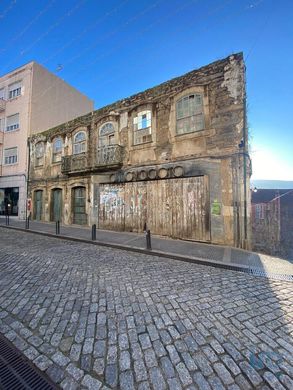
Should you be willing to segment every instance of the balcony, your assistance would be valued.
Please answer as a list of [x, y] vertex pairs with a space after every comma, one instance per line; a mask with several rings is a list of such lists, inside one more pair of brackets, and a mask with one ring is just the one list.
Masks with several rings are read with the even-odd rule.
[[105, 146], [97, 148], [96, 154], [95, 169], [113, 169], [118, 168], [122, 165], [123, 159], [123, 155], [124, 147], [120, 145], [108, 145], [110, 146]]
[[0, 98], [0, 112], [5, 111], [6, 107], [6, 100], [3, 99], [5, 98]]
[[64, 174], [70, 174], [79, 173], [84, 171], [88, 171], [89, 169], [87, 154], [77, 154], [79, 155], [74, 155], [62, 157], [61, 166], [61, 172]]

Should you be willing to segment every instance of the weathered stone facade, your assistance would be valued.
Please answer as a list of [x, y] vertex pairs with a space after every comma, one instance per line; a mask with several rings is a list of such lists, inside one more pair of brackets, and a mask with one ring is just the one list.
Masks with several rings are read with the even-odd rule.
[[100, 109], [42, 133], [34, 135], [30, 140], [30, 192], [32, 200], [32, 217], [49, 221], [57, 218], [66, 224], [77, 223], [96, 224], [101, 228], [123, 230], [142, 231], [146, 224], [154, 233], [181, 238], [193, 239], [242, 247], [249, 247], [250, 234], [249, 230], [250, 208], [249, 188], [250, 162], [247, 152], [247, 135], [245, 105], [245, 69], [242, 53], [231, 56]]

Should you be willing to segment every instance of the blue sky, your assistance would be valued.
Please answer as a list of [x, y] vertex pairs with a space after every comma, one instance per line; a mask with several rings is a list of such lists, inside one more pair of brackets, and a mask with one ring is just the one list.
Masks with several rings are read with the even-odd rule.
[[247, 70], [248, 120], [251, 137], [251, 155], [253, 162], [253, 179], [270, 179], [293, 180], [293, 128], [291, 119], [293, 102], [293, 0], [109, 0], [105, 1], [91, 0], [30, 0], [0, 0], [0, 75], [34, 59], [94, 100], [97, 108], [155, 85], [235, 52], [244, 51]]

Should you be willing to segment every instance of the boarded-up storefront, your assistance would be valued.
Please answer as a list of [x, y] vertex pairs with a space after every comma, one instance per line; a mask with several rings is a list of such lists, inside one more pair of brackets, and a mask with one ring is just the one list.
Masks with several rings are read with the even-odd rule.
[[207, 176], [139, 182], [132, 182], [120, 184], [101, 184], [100, 190], [99, 227], [103, 229], [142, 232], [146, 222], [148, 228], [153, 234], [164, 235], [176, 238], [189, 239], [201, 241], [210, 241], [209, 189]]

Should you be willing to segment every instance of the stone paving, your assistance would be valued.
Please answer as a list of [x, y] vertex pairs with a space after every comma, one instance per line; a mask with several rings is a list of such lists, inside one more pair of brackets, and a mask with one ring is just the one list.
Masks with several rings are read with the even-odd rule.
[[289, 389], [293, 389], [293, 283], [252, 276], [241, 273], [151, 256], [46, 237], [0, 228], [0, 331], [37, 366], [47, 374], [64, 389], [192, 389]]
[[[293, 259], [282, 259], [275, 257], [231, 247], [225, 246], [208, 244], [200, 242], [182, 240], [178, 240], [166, 237], [152, 235], [152, 249], [158, 253], [164, 253], [171, 257], [177, 256], [211, 263], [224, 264], [229, 267], [233, 266], [240, 267], [242, 266], [262, 271], [271, 275], [289, 275], [293, 281]], [[105, 243], [115, 247], [122, 246], [127, 249], [137, 249], [144, 250], [146, 246], [145, 234], [139, 233], [103, 230], [97, 229], [97, 235], [95, 243]], [[63, 238], [70, 237], [76, 239], [81, 239], [91, 242], [91, 230], [88, 226], [66, 225], [62, 225], [60, 229], [60, 233]], [[55, 223], [42, 222], [38, 221], [30, 221], [30, 231], [40, 232], [51, 235], [55, 235], [56, 229]], [[10, 228], [17, 229], [24, 229], [26, 221], [20, 220], [15, 216], [10, 219]], [[0, 216], [0, 227], [5, 225], [5, 217]]]

